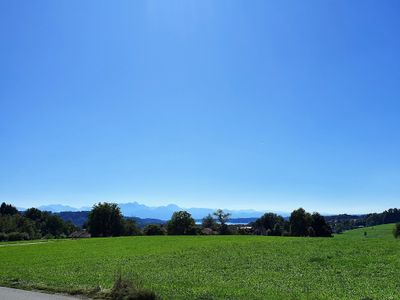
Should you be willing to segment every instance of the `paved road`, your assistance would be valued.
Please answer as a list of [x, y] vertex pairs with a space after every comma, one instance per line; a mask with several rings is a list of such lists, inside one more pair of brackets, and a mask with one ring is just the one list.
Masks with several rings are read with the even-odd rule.
[[39, 292], [35, 292], [22, 290], [10, 288], [0, 287], [0, 300], [76, 300], [80, 298], [69, 296], [58, 295], [52, 294], [47, 294]]

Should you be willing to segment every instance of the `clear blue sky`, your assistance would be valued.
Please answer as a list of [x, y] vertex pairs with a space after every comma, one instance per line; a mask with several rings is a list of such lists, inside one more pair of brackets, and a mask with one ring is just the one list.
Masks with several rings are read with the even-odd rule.
[[173, 203], [186, 207], [250, 208], [264, 210], [291, 210], [301, 206], [311, 211], [332, 212], [370, 212], [400, 205], [400, 1], [390, 1], [220, 1], [18, 1], [0, 1], [0, 199], [23, 207], [53, 203], [81, 206], [104, 200], [120, 202], [136, 201], [149, 205]]

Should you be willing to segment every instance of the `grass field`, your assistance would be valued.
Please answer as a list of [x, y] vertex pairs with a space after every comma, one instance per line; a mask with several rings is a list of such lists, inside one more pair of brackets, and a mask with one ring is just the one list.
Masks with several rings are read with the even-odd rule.
[[145, 287], [154, 291], [164, 299], [380, 299], [400, 299], [400, 240], [394, 240], [391, 231], [394, 225], [383, 225], [372, 228], [352, 230], [332, 238], [304, 238], [249, 236], [171, 236], [104, 238], [77, 240], [63, 240], [45, 243], [7, 246], [6, 242], [0, 245], [0, 285], [35, 288], [64, 292], [84, 292], [99, 286], [106, 289], [111, 287], [116, 275], [120, 271], [141, 281]]

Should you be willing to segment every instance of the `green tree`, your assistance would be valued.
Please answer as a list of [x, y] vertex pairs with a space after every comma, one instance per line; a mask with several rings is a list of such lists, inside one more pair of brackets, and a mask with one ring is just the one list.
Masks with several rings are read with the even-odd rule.
[[332, 231], [331, 227], [327, 224], [325, 218], [315, 211], [311, 216], [311, 227], [313, 228], [314, 236], [321, 237], [331, 237], [332, 235]]
[[253, 225], [254, 231], [257, 234], [266, 235], [268, 231], [270, 235], [276, 235], [278, 236], [282, 234], [283, 230], [284, 223], [284, 219], [276, 214], [272, 213], [265, 213], [265, 214], [255, 221]]
[[4, 201], [0, 206], [0, 215], [13, 215], [18, 214], [18, 210], [13, 206], [10, 204], [6, 204]]
[[400, 223], [396, 223], [398, 224], [395, 224], [393, 231], [394, 237], [396, 238], [400, 238]]
[[299, 208], [299, 209], [293, 211], [289, 219], [290, 227], [290, 234], [293, 236], [308, 236], [308, 229], [311, 225], [311, 215], [304, 210], [303, 208]]
[[59, 216], [52, 214], [48, 214], [45, 220], [43, 225], [42, 230], [43, 235], [49, 234], [55, 236], [59, 236], [64, 233], [65, 233], [65, 225], [63, 221]]
[[208, 214], [207, 216], [202, 219], [202, 228], [209, 228], [213, 230], [217, 230], [218, 225], [214, 218], [213, 218], [211, 214]]
[[188, 235], [195, 234], [195, 222], [190, 213], [189, 213], [185, 211], [177, 211], [179, 212], [174, 212], [172, 216], [170, 221], [168, 221], [167, 226], [167, 230], [168, 234], [173, 235]]
[[370, 214], [369, 214], [365, 222], [366, 222], [366, 226], [369, 226], [367, 227], [378, 225], [383, 223], [383, 218], [382, 214], [374, 213]]
[[72, 222], [72, 221], [69, 220], [64, 223], [64, 233], [68, 236], [75, 231], [79, 230], [78, 229]]
[[129, 236], [137, 235], [141, 235], [141, 231], [139, 227], [137, 225], [136, 221], [132, 219], [127, 219], [123, 221], [124, 225], [124, 235]]
[[88, 229], [90, 234], [94, 237], [98, 237], [119, 236], [123, 234], [124, 230], [123, 217], [117, 204], [104, 202], [94, 205], [88, 217]]
[[16, 215], [13, 217], [17, 217], [17, 220], [18, 232], [21, 232], [26, 233], [30, 240], [31, 239], [36, 239], [41, 238], [42, 235], [39, 228], [37, 227], [35, 222], [27, 218], [20, 215]]
[[30, 219], [34, 221], [39, 221], [41, 220], [43, 216], [42, 215], [42, 211], [36, 208], [30, 208], [26, 210], [24, 214], [25, 217]]
[[217, 217], [217, 221], [222, 225], [226, 224], [229, 220], [229, 217], [232, 215], [229, 213], [225, 213], [222, 209], [218, 209], [212, 214]]
[[282, 223], [278, 222], [275, 224], [273, 229], [272, 230], [272, 234], [270, 235], [277, 236], [281, 236], [283, 234], [284, 230], [284, 220]]
[[13, 232], [17, 232], [18, 230], [18, 225], [20, 217], [19, 215], [15, 215], [3, 214], [1, 215], [0, 216], [0, 232], [8, 233]]
[[214, 212], [214, 216], [218, 217], [217, 218], [217, 222], [219, 223], [219, 233], [222, 234], [230, 234], [230, 231], [228, 225], [226, 224], [229, 220], [229, 218], [231, 215], [230, 213], [226, 213], [221, 209], [219, 209]]
[[75, 226], [70, 222], [64, 222], [60, 216], [49, 212], [43, 212], [35, 208], [31, 208], [25, 211], [23, 214], [15, 213], [16, 209], [11, 205], [4, 204], [2, 207], [2, 214], [0, 214], [0, 231], [12, 235], [9, 239], [15, 239], [19, 238], [26, 239], [37, 239], [46, 236], [57, 237], [66, 235], [75, 230]]

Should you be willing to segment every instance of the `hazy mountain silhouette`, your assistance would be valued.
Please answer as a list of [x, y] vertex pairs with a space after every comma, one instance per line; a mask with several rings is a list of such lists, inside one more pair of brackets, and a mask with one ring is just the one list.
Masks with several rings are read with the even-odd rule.
[[[195, 219], [200, 219], [209, 214], [211, 214], [217, 209], [213, 208], [183, 208], [173, 204], [162, 206], [153, 207], [138, 203], [139, 202], [131, 202], [129, 203], [120, 203], [118, 204], [124, 216], [128, 217], [151, 218], [163, 220], [169, 220], [174, 211], [185, 210], [190, 212]], [[90, 207], [85, 207], [77, 208], [66, 205], [54, 204], [37, 207], [40, 209], [53, 212], [78, 211], [87, 211], [91, 209]], [[257, 218], [264, 214], [264, 211], [258, 211], [249, 209], [245, 210], [234, 210], [224, 209], [224, 211], [231, 213], [231, 218]], [[288, 212], [274, 212], [283, 216], [287, 216]]]
[[43, 211], [59, 212], [66, 211], [79, 211], [78, 209], [67, 205], [53, 204], [48, 204], [50, 205], [45, 205], [37, 207], [39, 209]]

